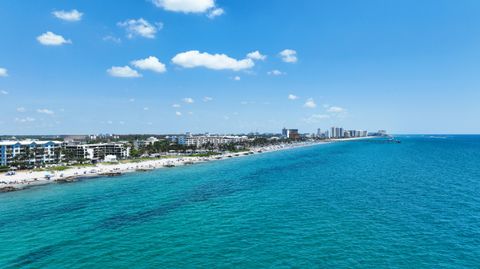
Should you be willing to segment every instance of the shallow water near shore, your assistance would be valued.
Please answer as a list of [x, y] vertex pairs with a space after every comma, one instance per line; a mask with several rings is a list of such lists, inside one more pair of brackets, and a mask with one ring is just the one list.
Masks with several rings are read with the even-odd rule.
[[480, 136], [402, 136], [400, 144], [384, 143], [374, 140], [343, 142], [294, 149], [169, 169], [127, 174], [120, 177], [89, 179], [69, 184], [52, 184], [16, 192], [0, 194], [0, 268], [140, 268], [231, 267], [244, 268], [279, 267], [392, 268], [440, 268], [477, 267], [480, 263]]

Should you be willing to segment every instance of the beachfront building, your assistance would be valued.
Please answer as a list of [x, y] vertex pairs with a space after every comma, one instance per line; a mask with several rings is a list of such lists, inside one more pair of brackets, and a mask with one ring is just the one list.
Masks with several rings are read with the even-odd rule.
[[287, 137], [290, 139], [296, 140], [300, 138], [300, 135], [298, 129], [288, 129], [287, 132]]
[[348, 133], [349, 137], [366, 137], [367, 135], [367, 131], [361, 130], [349, 130]]
[[248, 141], [248, 137], [246, 136], [231, 136], [211, 135], [204, 135], [200, 136], [191, 136], [185, 137], [185, 145], [190, 146], [195, 146], [198, 148], [200, 148], [205, 145], [211, 145], [215, 147], [218, 147], [219, 145], [239, 143], [243, 142]]
[[282, 137], [290, 139], [292, 139], [296, 140], [300, 138], [300, 135], [298, 129], [289, 129], [283, 128], [282, 131]]
[[0, 141], [0, 166], [14, 166], [27, 167], [42, 166], [46, 164], [51, 164], [58, 163], [62, 158], [61, 150], [63, 142], [55, 141], [47, 141], [26, 140], [22, 141]]
[[109, 156], [108, 158], [113, 158], [108, 155], [114, 155], [119, 160], [128, 158], [130, 155], [130, 148], [122, 143], [102, 143], [98, 144], [76, 144], [66, 145], [64, 150], [66, 158], [69, 160], [81, 160], [100, 161], [105, 160], [106, 157]]
[[331, 129], [330, 138], [334, 138], [332, 139], [339, 138], [349, 138], [362, 137], [366, 137], [368, 134], [368, 132], [364, 130], [344, 130], [343, 128], [339, 127], [331, 127]]
[[326, 129], [323, 133], [322, 130], [319, 128], [317, 129], [316, 138], [322, 139], [326, 139], [330, 138], [329, 135], [329, 131], [327, 130]]
[[154, 145], [154, 143], [160, 141], [158, 138], [152, 136], [144, 140], [137, 140], [133, 141], [133, 147], [136, 149], [142, 148], [147, 146]]
[[340, 127], [331, 127], [331, 134], [330, 138], [343, 138], [345, 134], [344, 131], [344, 129]]
[[189, 137], [191, 136], [188, 134], [186, 135], [179, 135], [169, 136], [168, 139], [173, 143], [175, 143], [179, 145], [185, 145], [187, 144], [186, 140], [188, 136]]

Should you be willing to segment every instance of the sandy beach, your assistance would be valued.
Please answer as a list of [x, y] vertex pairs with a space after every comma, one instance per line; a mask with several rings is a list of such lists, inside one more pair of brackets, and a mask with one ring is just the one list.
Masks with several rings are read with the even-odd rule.
[[371, 138], [369, 137], [363, 137], [359, 138], [348, 138], [329, 141], [303, 142], [287, 144], [283, 144], [253, 148], [249, 151], [236, 153], [227, 153], [205, 157], [195, 157], [183, 156], [167, 158], [161, 158], [136, 162], [121, 162], [113, 164], [109, 163], [100, 163], [92, 166], [78, 167], [72, 166], [71, 168], [61, 171], [37, 171], [30, 170], [24, 171], [18, 171], [13, 175], [7, 176], [5, 172], [0, 175], [0, 192], [12, 191], [24, 189], [29, 187], [53, 183], [71, 182], [82, 179], [89, 178], [107, 176], [117, 176], [126, 173], [147, 171], [155, 169], [180, 166], [189, 165], [197, 163], [247, 156], [254, 154], [258, 154], [301, 147], [338, 142]]

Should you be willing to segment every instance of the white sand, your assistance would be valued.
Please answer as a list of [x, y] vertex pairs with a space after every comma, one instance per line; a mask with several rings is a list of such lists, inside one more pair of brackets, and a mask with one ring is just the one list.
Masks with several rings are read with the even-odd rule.
[[[30, 186], [45, 184], [66, 180], [73, 180], [79, 178], [94, 177], [103, 176], [107, 173], [124, 173], [133, 172], [139, 170], [147, 170], [161, 168], [167, 166], [180, 166], [188, 164], [245, 156], [244, 152], [239, 153], [227, 153], [220, 155], [215, 155], [208, 157], [183, 157], [157, 159], [138, 162], [110, 164], [104, 164], [100, 163], [94, 166], [82, 167], [75, 167], [62, 171], [51, 172], [47, 171], [36, 172], [31, 170], [25, 171], [17, 171], [15, 175], [7, 176], [4, 172], [0, 176], [0, 189], [12, 187], [16, 189], [21, 189]], [[338, 139], [332, 141], [310, 142], [304, 142], [289, 144], [284, 144], [254, 148], [249, 151], [256, 154], [269, 152], [300, 147], [322, 144], [338, 141], [348, 141], [352, 140], [365, 139], [365, 137], [360, 138]]]

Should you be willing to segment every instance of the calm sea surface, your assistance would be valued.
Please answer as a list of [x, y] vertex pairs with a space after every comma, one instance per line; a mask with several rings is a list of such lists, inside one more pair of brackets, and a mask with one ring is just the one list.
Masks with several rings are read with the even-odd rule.
[[402, 136], [400, 144], [363, 141], [328, 144], [177, 168], [130, 174], [115, 178], [92, 179], [70, 184], [53, 184], [18, 192], [0, 194], [0, 268], [201, 268], [290, 268], [480, 268], [480, 136]]

